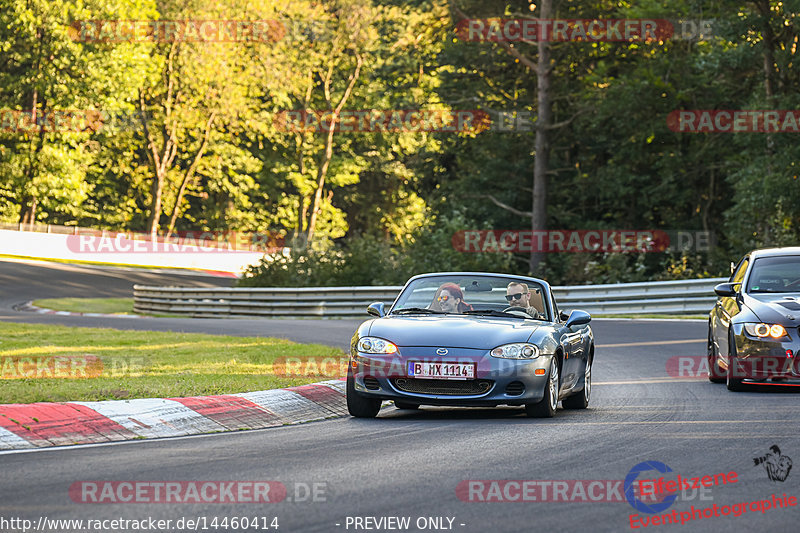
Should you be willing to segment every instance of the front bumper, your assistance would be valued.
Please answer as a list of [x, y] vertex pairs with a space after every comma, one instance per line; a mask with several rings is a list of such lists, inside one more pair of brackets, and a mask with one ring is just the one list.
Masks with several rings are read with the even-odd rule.
[[734, 324], [733, 335], [736, 349], [735, 354], [729, 361], [729, 372], [732, 378], [749, 381], [782, 383], [787, 384], [800, 384], [800, 363], [797, 358], [800, 354], [800, 334], [796, 328], [787, 328], [788, 337], [782, 339], [762, 338], [752, 337], [745, 332], [742, 324]]
[[[552, 355], [541, 355], [534, 359], [519, 360], [493, 358], [487, 351], [451, 348], [447, 357], [430, 356], [436, 348], [401, 348], [402, 354], [387, 356], [359, 353], [351, 355], [349, 372], [353, 379], [355, 390], [361, 395], [383, 400], [396, 400], [412, 404], [450, 406], [486, 406], [509, 405], [516, 406], [539, 402], [544, 397]], [[409, 361], [417, 361], [451, 363], [476, 363], [475, 380], [416, 379], [407, 375], [406, 367]]]

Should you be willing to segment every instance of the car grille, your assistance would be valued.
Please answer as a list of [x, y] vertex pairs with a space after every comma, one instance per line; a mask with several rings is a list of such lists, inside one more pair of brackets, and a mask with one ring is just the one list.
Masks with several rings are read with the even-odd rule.
[[373, 377], [369, 376], [364, 378], [364, 384], [367, 389], [372, 390], [377, 390], [381, 387], [377, 379]]
[[525, 387], [523, 383], [518, 381], [515, 381], [507, 385], [505, 393], [510, 396], [518, 396], [524, 393]]
[[468, 395], [481, 395], [487, 393], [492, 387], [494, 382], [490, 380], [450, 380], [428, 379], [402, 378], [397, 378], [392, 380], [393, 385], [398, 389], [405, 392], [422, 394], [463, 396]]

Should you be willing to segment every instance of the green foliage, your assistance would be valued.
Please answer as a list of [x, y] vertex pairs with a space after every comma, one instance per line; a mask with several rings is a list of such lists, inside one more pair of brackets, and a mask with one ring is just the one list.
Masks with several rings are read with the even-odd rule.
[[425, 227], [418, 235], [414, 242], [395, 245], [369, 234], [348, 239], [346, 243], [322, 249], [313, 247], [303, 248], [294, 247], [287, 255], [277, 254], [266, 257], [260, 264], [251, 268], [240, 281], [240, 286], [349, 286], [372, 285], [402, 285], [409, 278], [420, 273], [438, 271], [468, 271], [513, 272], [514, 258], [510, 253], [463, 253], [454, 249], [452, 243], [453, 233], [468, 224], [463, 217], [458, 217]]
[[[175, 228], [273, 232], [297, 243], [287, 255], [273, 257], [252, 271], [242, 283], [270, 285], [350, 285], [400, 283], [415, 273], [438, 270], [487, 270], [528, 273], [525, 254], [458, 253], [450, 242], [455, 231], [474, 229], [528, 229], [530, 225], [537, 91], [537, 76], [517, 55], [536, 61], [537, 43], [463, 42], [454, 30], [461, 17], [536, 17], [536, 2], [509, 3], [492, 0], [340, 0], [281, 2], [274, 0], [0, 0], [0, 110], [96, 109], [132, 113], [144, 107], [148, 132], [140, 117], [122, 129], [11, 132], [0, 127], [0, 222], [34, 221], [143, 231], [154, 223], [164, 231], [175, 221]], [[600, 0], [556, 0], [554, 17], [569, 19], [593, 18], [714, 19], [714, 36], [700, 40], [671, 39], [661, 42], [552, 42], [554, 123], [548, 179], [547, 227], [560, 230], [613, 229], [711, 231], [717, 246], [709, 252], [678, 254], [548, 254], [537, 275], [557, 284], [665, 279], [725, 274], [728, 262], [752, 247], [796, 244], [800, 238], [799, 144], [796, 133], [679, 133], [668, 128], [667, 115], [681, 109], [800, 109], [798, 58], [799, 14], [792, 2], [715, 0], [645, 0], [635, 3]], [[531, 119], [522, 130], [477, 132], [335, 132], [329, 146], [327, 132], [297, 132], [279, 126], [280, 113], [291, 110], [331, 110], [347, 95], [343, 110], [441, 109], [515, 112]], [[75, 40], [68, 25], [78, 19], [193, 19], [281, 20], [288, 32], [275, 42], [197, 43], [86, 43]], [[311, 247], [303, 245], [315, 209], [316, 225]]]

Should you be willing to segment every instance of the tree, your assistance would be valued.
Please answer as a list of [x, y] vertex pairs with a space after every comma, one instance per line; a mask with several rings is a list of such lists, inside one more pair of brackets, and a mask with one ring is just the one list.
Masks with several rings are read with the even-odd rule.
[[[141, 66], [141, 60], [129, 46], [114, 51], [94, 48], [80, 41], [70, 26], [71, 21], [105, 17], [106, 3], [98, 1], [82, 2], [67, 0], [1, 0], [0, 5], [0, 101], [5, 109], [5, 119], [16, 123], [5, 124], [0, 157], [0, 180], [6, 181], [4, 197], [8, 205], [13, 203], [19, 222], [30, 225], [40, 218], [56, 222], [60, 219], [70, 220], [82, 215], [80, 206], [91, 190], [85, 180], [86, 168], [90, 166], [96, 149], [89, 140], [97, 125], [90, 110], [118, 104], [125, 97], [131, 76], [124, 76]], [[149, 13], [151, 5], [146, 2], [119, 1], [115, 8], [116, 13], [136, 17]], [[97, 76], [111, 64], [123, 75], [105, 77]], [[7, 216], [11, 216], [12, 209], [6, 207]]]

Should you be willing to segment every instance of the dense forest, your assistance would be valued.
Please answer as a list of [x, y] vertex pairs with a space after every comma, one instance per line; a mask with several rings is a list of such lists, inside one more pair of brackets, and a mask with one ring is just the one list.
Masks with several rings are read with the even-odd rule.
[[[72, 225], [164, 235], [193, 229], [266, 233], [284, 238], [291, 252], [266, 258], [242, 283], [266, 285], [356, 285], [400, 283], [414, 273], [437, 270], [489, 270], [535, 274], [559, 285], [717, 276], [750, 247], [797, 244], [800, 233], [800, 132], [782, 120], [800, 108], [800, 71], [798, 51], [800, 1], [582, 0], [491, 1], [487, 0], [0, 0], [0, 223]], [[625, 251], [539, 253], [493, 247], [484, 251], [464, 251], [458, 237], [475, 230], [568, 230], [690, 232], [709, 236], [710, 246], [674, 246], [645, 253]], [[612, 38], [519, 35], [525, 21], [590, 21], [658, 21], [660, 31]], [[720, 115], [706, 115], [706, 128], [684, 128], [675, 121], [704, 110], [778, 111], [782, 128], [750, 127], [720, 131]]]

